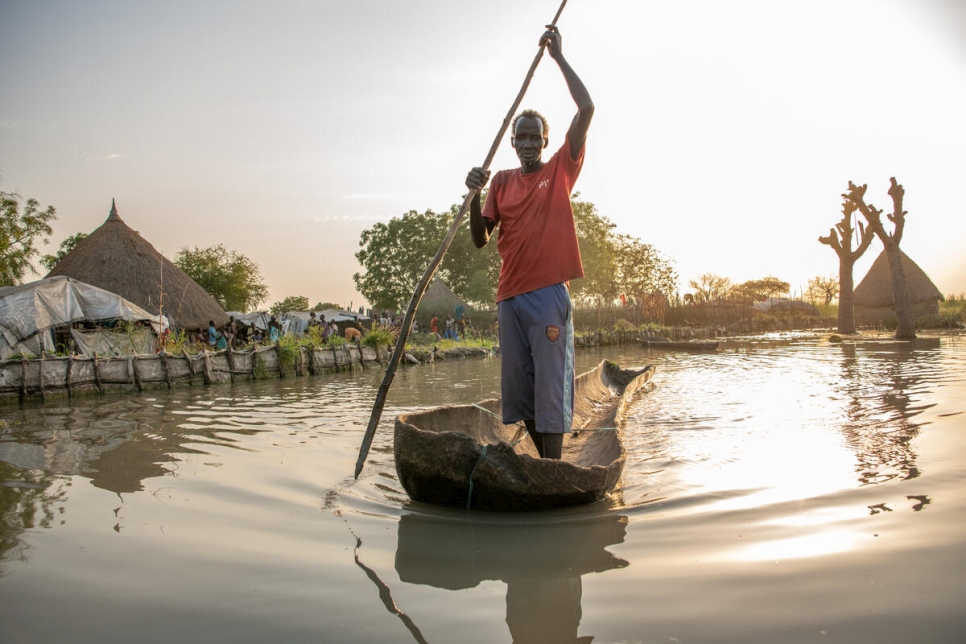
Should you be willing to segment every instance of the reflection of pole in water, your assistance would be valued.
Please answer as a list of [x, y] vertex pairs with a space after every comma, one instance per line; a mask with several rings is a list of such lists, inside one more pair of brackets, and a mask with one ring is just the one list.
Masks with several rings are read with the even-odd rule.
[[416, 641], [425, 644], [426, 642], [419, 629], [412, 620], [396, 606], [392, 597], [390, 588], [383, 582], [373, 570], [363, 564], [359, 558], [358, 551], [362, 544], [361, 540], [356, 536], [356, 545], [354, 549], [354, 559], [356, 564], [365, 572], [367, 576], [377, 587], [380, 599], [389, 612], [399, 617], [406, 627], [411, 633]]

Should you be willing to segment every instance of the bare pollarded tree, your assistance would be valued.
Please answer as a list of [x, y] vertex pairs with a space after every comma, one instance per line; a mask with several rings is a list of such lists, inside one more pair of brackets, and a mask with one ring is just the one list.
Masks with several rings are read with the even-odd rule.
[[853, 274], [854, 263], [861, 257], [868, 248], [874, 235], [872, 231], [866, 228], [862, 222], [857, 222], [859, 241], [857, 248], [852, 249], [852, 239], [855, 232], [852, 223], [852, 217], [858, 207], [852, 200], [845, 198], [842, 205], [843, 219], [831, 229], [828, 236], [818, 238], [820, 242], [830, 246], [839, 256], [839, 291], [838, 332], [846, 334], [855, 333], [855, 322], [853, 300], [854, 287]]
[[864, 216], [868, 224], [868, 230], [876, 235], [883, 244], [889, 263], [892, 280], [894, 304], [897, 318], [896, 339], [909, 340], [916, 338], [912, 306], [899, 248], [904, 229], [906, 211], [902, 210], [904, 194], [903, 186], [898, 184], [895, 177], [891, 177], [888, 193], [893, 202], [893, 212], [886, 216], [895, 225], [891, 234], [886, 231], [881, 220], [882, 211], [865, 202], [866, 184], [858, 186], [849, 181], [849, 190], [843, 197], [854, 205]]

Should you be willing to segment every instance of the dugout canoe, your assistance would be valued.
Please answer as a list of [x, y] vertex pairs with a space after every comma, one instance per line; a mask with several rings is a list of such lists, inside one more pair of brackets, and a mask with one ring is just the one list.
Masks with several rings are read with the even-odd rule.
[[499, 399], [490, 399], [474, 405], [448, 406], [398, 416], [395, 421], [394, 450], [396, 469], [399, 480], [411, 499], [433, 504], [507, 511], [548, 509], [596, 502], [606, 497], [618, 483], [626, 460], [622, 431], [630, 399], [654, 375], [654, 366], [626, 369], [604, 360], [596, 368], [576, 378], [573, 432], [564, 438], [562, 460], [541, 459], [522, 422], [508, 425], [501, 423]]

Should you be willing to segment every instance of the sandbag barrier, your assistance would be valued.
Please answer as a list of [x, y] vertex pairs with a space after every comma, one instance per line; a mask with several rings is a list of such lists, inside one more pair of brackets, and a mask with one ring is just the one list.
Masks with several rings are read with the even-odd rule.
[[283, 361], [279, 345], [259, 347], [253, 350], [204, 352], [192, 355], [183, 350], [180, 354], [159, 353], [115, 357], [93, 356], [43, 356], [32, 359], [21, 358], [0, 362], [0, 405], [15, 402], [42, 401], [61, 395], [69, 398], [84, 393], [97, 395], [113, 391], [133, 391], [180, 386], [227, 384], [279, 377], [315, 375], [385, 363], [388, 359], [388, 351], [384, 348], [376, 349], [356, 343], [348, 343], [337, 347], [297, 347], [294, 363]]

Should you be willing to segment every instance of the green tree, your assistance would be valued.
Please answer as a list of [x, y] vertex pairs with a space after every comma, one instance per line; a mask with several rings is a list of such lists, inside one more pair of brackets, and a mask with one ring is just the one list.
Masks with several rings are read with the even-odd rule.
[[41, 210], [38, 202], [33, 198], [26, 200], [22, 213], [20, 209], [20, 196], [14, 193], [0, 192], [0, 286], [9, 286], [21, 283], [28, 270], [33, 273], [37, 273], [30, 261], [39, 253], [37, 246], [47, 243], [52, 232], [51, 222], [56, 219], [56, 211], [51, 205], [45, 210]]
[[181, 249], [175, 259], [175, 263], [217, 301], [226, 310], [246, 312], [252, 310], [268, 296], [268, 290], [262, 279], [258, 265], [240, 253], [226, 249], [222, 244], [206, 248]]
[[606, 217], [600, 214], [593, 203], [581, 201], [579, 193], [574, 193], [571, 202], [584, 271], [584, 278], [573, 282], [571, 286], [571, 295], [576, 302], [595, 302], [599, 305], [615, 300], [619, 294], [617, 275], [618, 247], [617, 238], [613, 230], [617, 226]]
[[[469, 218], [465, 217], [452, 244], [440, 267], [440, 278], [460, 297], [475, 308], [491, 309], [495, 302], [501, 262], [498, 250], [498, 242], [499, 228], [484, 249], [477, 249], [473, 243], [469, 227]], [[458, 213], [459, 205], [453, 205], [447, 221], [452, 221]]]
[[[310, 310], [317, 311], [321, 311], [331, 309], [341, 310], [342, 309], [341, 305], [335, 303], [329, 302], [319, 302]], [[296, 309], [288, 309], [291, 310], [298, 310]], [[307, 297], [306, 302], [307, 304]]]
[[270, 309], [270, 314], [277, 315], [292, 311], [305, 311], [309, 309], [309, 301], [307, 297], [303, 296], [288, 296], [281, 301], [274, 303]]
[[[399, 311], [407, 307], [416, 285], [435, 254], [459, 209], [459, 205], [453, 205], [447, 213], [411, 211], [386, 223], [379, 223], [362, 233], [356, 257], [366, 271], [352, 275], [356, 286], [374, 308]], [[622, 249], [638, 253], [623, 260], [623, 274], [627, 284], [633, 279], [648, 286], [648, 293], [657, 288], [668, 296], [676, 290], [678, 277], [673, 265], [650, 246], [614, 232], [615, 224], [598, 212], [594, 204], [580, 200], [578, 192], [571, 197], [585, 277], [570, 284], [575, 302], [607, 303], [616, 299], [622, 288], [620, 281]], [[486, 309], [494, 303], [500, 268], [498, 249], [499, 227], [488, 245], [482, 249], [474, 248], [467, 219], [462, 224], [439, 268], [438, 275], [454, 292], [471, 305]]]
[[641, 302], [643, 297], [658, 291], [670, 300], [678, 287], [678, 275], [673, 263], [664, 257], [651, 245], [647, 244], [636, 238], [624, 234], [616, 236], [616, 246], [617, 284], [619, 291]]
[[438, 248], [448, 228], [448, 217], [429, 210], [421, 214], [413, 210], [400, 217], [394, 217], [386, 223], [381, 222], [362, 232], [359, 243], [361, 250], [354, 255], [365, 269], [364, 273], [355, 273], [352, 278], [358, 290], [374, 308], [386, 310], [404, 310], [412, 297], [415, 287]]
[[59, 249], [55, 255], [47, 254], [41, 258], [41, 262], [48, 272], [53, 270], [66, 255], [74, 249], [79, 242], [88, 236], [86, 233], [80, 232], [68, 237], [61, 242]]

